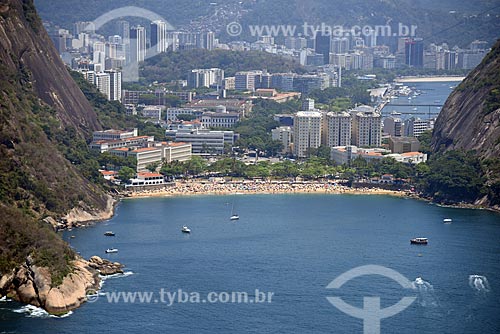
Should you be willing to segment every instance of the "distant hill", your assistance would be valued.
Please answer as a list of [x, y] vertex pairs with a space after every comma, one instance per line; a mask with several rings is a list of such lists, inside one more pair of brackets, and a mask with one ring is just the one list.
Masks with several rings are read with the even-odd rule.
[[145, 77], [148, 82], [154, 81], [167, 82], [172, 80], [187, 79], [188, 73], [191, 69], [202, 68], [210, 68], [215, 67], [225, 69], [225, 76], [233, 76], [238, 71], [266, 69], [269, 73], [276, 73], [289, 72], [302, 73], [306, 71], [300, 64], [293, 60], [285, 58], [281, 56], [257, 51], [238, 51], [216, 50], [210, 51], [202, 49], [195, 49], [193, 50], [184, 50], [173, 52], [168, 52], [146, 60], [140, 72], [141, 77]]
[[[201, 17], [208, 18], [220, 8], [229, 4], [238, 10], [237, 19], [243, 26], [259, 24], [293, 24], [301, 27], [305, 22], [312, 24], [344, 25], [349, 26], [355, 25], [396, 24], [400, 22], [407, 25], [417, 25], [419, 37], [424, 37], [429, 42], [446, 42], [451, 45], [467, 46], [474, 39], [483, 39], [493, 44], [500, 30], [500, 6], [498, 1], [490, 0], [461, 1], [453, 0], [434, 1], [430, 0], [298, 0], [277, 0], [273, 1], [257, 0], [240, 2], [235, 0], [214, 1], [212, 6], [210, 1], [190, 0], [181, 1], [161, 0], [136, 1], [132, 0], [89, 1], [71, 0], [64, 1], [38, 0], [36, 4], [42, 18], [70, 29], [74, 21], [83, 20], [93, 20], [107, 11], [124, 6], [132, 5], [148, 9], [162, 16], [175, 26], [184, 25]], [[217, 21], [219, 31], [223, 33], [228, 22], [223, 15]], [[253, 39], [247, 33], [246, 38]], [[234, 20], [234, 16], [227, 19]]]

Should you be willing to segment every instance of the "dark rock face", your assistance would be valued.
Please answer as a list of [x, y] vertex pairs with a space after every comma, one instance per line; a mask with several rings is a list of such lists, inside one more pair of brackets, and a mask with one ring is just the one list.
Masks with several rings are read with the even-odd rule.
[[[5, 179], [0, 178], [0, 188], [7, 189], [7, 193], [0, 191], [0, 202], [12, 205], [19, 201], [24, 202], [17, 207], [25, 206], [35, 212], [35, 216], [46, 216], [50, 214], [62, 216], [75, 207], [81, 207], [84, 211], [98, 212], [105, 209], [108, 199], [101, 190], [86, 179], [75, 166], [75, 160], [83, 160], [73, 153], [68, 154], [70, 146], [78, 141], [83, 148], [92, 131], [101, 129], [96, 113], [68, 72], [36, 13], [32, 0], [2, 0], [0, 4], [0, 157], [0, 174], [6, 175]], [[11, 182], [14, 174], [19, 176], [21, 186]], [[71, 162], [68, 156], [75, 157]]]
[[10, 71], [19, 75], [26, 74], [24, 85], [32, 87], [34, 93], [41, 99], [57, 111], [59, 117], [64, 125], [72, 125], [80, 130], [89, 131], [100, 129], [96, 116], [91, 106], [67, 71], [64, 64], [53, 46], [52, 42], [37, 16], [31, 0], [5, 0], [0, 5], [0, 62], [4, 75]]
[[94, 130], [101, 129], [95, 112], [64, 66], [35, 11], [32, 0], [0, 0], [0, 296], [8, 295], [20, 301], [42, 307], [51, 313], [64, 313], [77, 307], [86, 300], [88, 290], [97, 290], [99, 281], [99, 270], [109, 274], [122, 267], [115, 265], [95, 266], [80, 258], [50, 229], [39, 223], [43, 218], [53, 217], [57, 219], [45, 219], [46, 223], [57, 225], [57, 220], [65, 218], [67, 222], [74, 224], [83, 220], [101, 219], [112, 214], [113, 200], [99, 187], [88, 180], [89, 172], [95, 172], [97, 168], [82, 169], [88, 155], [86, 140]]
[[473, 150], [482, 158], [500, 157], [500, 94], [498, 90], [500, 86], [500, 40], [476, 69], [472, 71], [450, 96], [446, 102], [436, 122], [432, 140], [432, 147], [435, 152], [454, 149]]

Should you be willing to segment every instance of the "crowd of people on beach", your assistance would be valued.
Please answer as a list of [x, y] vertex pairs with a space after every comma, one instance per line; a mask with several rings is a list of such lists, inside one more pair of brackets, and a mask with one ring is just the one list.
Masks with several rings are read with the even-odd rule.
[[200, 181], [182, 181], [161, 188], [153, 189], [144, 189], [127, 193], [127, 196], [132, 197], [163, 196], [195, 195], [212, 194], [216, 195], [239, 194], [273, 194], [306, 193], [341, 194], [347, 193], [358, 194], [367, 194], [371, 193], [384, 194], [403, 195], [402, 192], [373, 188], [352, 188], [332, 182], [298, 182], [276, 181], [238, 181], [222, 182]]

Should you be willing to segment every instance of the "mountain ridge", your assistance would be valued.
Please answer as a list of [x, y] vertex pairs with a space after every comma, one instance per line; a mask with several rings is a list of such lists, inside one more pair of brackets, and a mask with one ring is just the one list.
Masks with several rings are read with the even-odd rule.
[[[70, 248], [53, 230], [58, 227], [57, 223], [66, 217], [73, 220], [106, 218], [112, 214], [112, 200], [99, 185], [92, 183], [84, 176], [80, 167], [89, 151], [87, 144], [92, 132], [101, 128], [96, 112], [67, 71], [41, 23], [31, 0], [2, 0], [0, 4], [0, 218], [0, 296], [9, 295], [21, 301], [41, 306], [54, 313], [65, 312], [80, 305], [85, 299], [85, 287], [96, 286], [95, 271]], [[90, 169], [97, 174], [97, 165]]]

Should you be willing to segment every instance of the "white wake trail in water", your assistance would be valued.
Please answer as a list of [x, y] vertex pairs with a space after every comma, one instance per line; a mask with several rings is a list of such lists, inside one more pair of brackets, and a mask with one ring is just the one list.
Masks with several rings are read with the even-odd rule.
[[412, 288], [416, 291], [417, 295], [417, 302], [423, 307], [438, 307], [439, 305], [437, 298], [435, 294], [433, 286], [428, 282], [424, 280], [420, 277], [417, 277], [412, 283]]
[[491, 291], [489, 283], [486, 277], [481, 275], [470, 275], [469, 278], [469, 286], [474, 290], [478, 292], [489, 292]]

